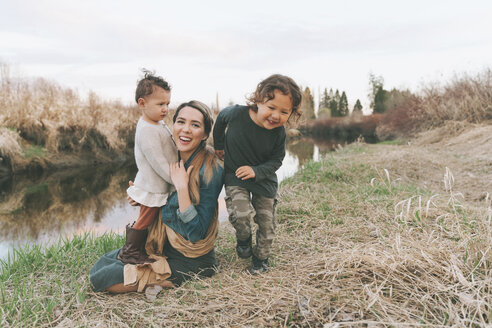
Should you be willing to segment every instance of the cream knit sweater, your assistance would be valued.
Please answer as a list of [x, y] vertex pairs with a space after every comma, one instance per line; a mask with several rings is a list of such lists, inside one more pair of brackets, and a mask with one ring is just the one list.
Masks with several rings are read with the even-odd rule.
[[177, 149], [172, 138], [172, 134], [163, 121], [159, 121], [157, 125], [151, 124], [140, 118], [137, 124], [135, 136], [135, 144], [134, 153], [138, 171], [133, 185], [127, 189], [127, 193], [131, 198], [139, 203], [148, 207], [160, 207], [166, 204], [168, 195], [174, 190], [169, 173], [169, 164], [177, 161]]

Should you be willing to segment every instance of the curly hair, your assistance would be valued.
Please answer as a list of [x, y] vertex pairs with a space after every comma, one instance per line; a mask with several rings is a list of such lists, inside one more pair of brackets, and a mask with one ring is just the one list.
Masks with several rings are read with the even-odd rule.
[[150, 71], [146, 69], [141, 69], [145, 76], [140, 80], [138, 81], [137, 86], [135, 93], [135, 100], [138, 104], [138, 99], [143, 98], [153, 93], [155, 86], [160, 87], [167, 91], [171, 91], [171, 87], [168, 82], [161, 77], [155, 75], [155, 72]]
[[258, 111], [257, 103], [264, 103], [274, 98], [274, 91], [277, 90], [281, 92], [285, 95], [289, 95], [292, 102], [292, 111], [291, 116], [294, 115], [300, 118], [301, 114], [299, 110], [302, 98], [302, 93], [300, 88], [292, 78], [279, 74], [274, 74], [265, 79], [258, 84], [256, 91], [247, 98], [247, 104], [254, 112]]

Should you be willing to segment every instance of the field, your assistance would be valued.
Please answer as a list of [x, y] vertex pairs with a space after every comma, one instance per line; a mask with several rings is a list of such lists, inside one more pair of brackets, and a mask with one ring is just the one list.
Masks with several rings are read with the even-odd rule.
[[251, 276], [246, 271], [250, 262], [236, 258], [234, 233], [228, 222], [222, 225], [216, 248], [221, 270], [212, 278], [192, 281], [179, 288], [162, 291], [154, 301], [148, 301], [144, 294], [115, 295], [91, 292], [87, 272], [99, 256], [123, 244], [122, 236], [109, 235], [97, 238], [82, 236], [45, 250], [35, 248], [18, 251], [16, 262], [3, 263], [0, 278], [1, 327], [97, 327], [208, 326], [232, 327], [239, 326], [340, 327], [421, 326], [432, 327], [451, 326], [482, 327], [492, 324], [492, 212], [491, 203], [492, 181], [492, 125], [457, 122], [448, 122], [439, 128], [418, 135], [414, 138], [370, 145], [358, 142], [326, 155], [320, 162], [310, 162], [294, 176], [282, 183], [279, 193], [277, 234], [269, 272], [260, 276]]

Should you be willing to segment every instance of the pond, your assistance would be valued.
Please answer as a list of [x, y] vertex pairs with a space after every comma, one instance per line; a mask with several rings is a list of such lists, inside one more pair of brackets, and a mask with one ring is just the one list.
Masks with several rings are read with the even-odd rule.
[[[134, 165], [127, 164], [118, 166], [111, 165], [73, 169], [55, 172], [38, 177], [16, 176], [0, 181], [0, 259], [5, 259], [16, 248], [29, 243], [44, 245], [57, 241], [59, 237], [68, 238], [76, 234], [92, 233], [97, 236], [109, 231], [124, 233], [124, 227], [138, 217], [138, 207], [133, 207], [128, 204], [126, 198], [126, 189], [129, 181], [135, 177], [136, 169]], [[279, 182], [292, 175], [309, 159], [318, 160], [320, 155], [333, 149], [338, 144], [331, 142], [322, 142], [309, 139], [299, 139], [288, 142], [287, 153], [282, 166], [277, 172]], [[219, 199], [219, 218], [222, 222], [227, 220], [223, 190]]]

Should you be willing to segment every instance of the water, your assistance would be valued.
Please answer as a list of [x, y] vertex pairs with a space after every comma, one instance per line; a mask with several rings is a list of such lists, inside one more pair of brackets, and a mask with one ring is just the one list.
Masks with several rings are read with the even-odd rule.
[[[138, 217], [138, 207], [132, 207], [126, 201], [126, 190], [129, 181], [133, 179], [136, 173], [136, 167], [131, 165], [114, 166], [110, 165], [61, 171], [38, 177], [17, 176], [0, 181], [0, 259], [4, 259], [16, 248], [29, 243], [45, 245], [58, 240], [60, 236], [68, 239], [75, 234], [82, 234], [88, 232], [98, 235], [111, 231], [123, 234], [126, 225]], [[331, 150], [335, 144], [315, 142], [311, 140], [297, 140], [287, 144], [287, 152], [282, 167], [276, 172], [280, 181], [294, 174], [309, 159], [318, 160], [320, 155]], [[219, 219], [223, 221], [227, 220], [223, 190], [219, 199]]]

